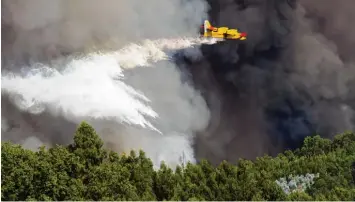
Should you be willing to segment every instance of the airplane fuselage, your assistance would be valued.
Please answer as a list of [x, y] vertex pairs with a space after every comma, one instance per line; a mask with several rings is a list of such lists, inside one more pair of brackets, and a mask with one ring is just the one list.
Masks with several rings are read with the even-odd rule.
[[236, 29], [230, 29], [227, 27], [212, 27], [208, 21], [205, 21], [203, 28], [203, 37], [212, 38], [217, 38], [230, 39], [237, 40], [235, 39], [242, 40], [246, 40], [246, 33], [241, 33]]

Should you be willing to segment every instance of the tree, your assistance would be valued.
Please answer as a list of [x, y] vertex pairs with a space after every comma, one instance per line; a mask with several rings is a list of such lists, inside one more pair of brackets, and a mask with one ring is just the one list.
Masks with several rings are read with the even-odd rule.
[[24, 149], [19, 145], [14, 145], [10, 143], [2, 143], [1, 152], [2, 152], [1, 159], [1, 190], [2, 194], [1, 199], [4, 200], [26, 200], [27, 197], [34, 194], [35, 190], [32, 180], [34, 177], [36, 170], [34, 165], [38, 164], [38, 160], [36, 155], [32, 152]]
[[320, 136], [308, 137], [304, 141], [304, 145], [295, 151], [287, 151], [275, 157], [266, 156], [260, 157], [253, 161], [240, 159], [235, 165], [225, 161], [215, 168], [208, 161], [203, 160], [197, 164], [188, 163], [184, 167], [169, 168], [163, 161], [159, 170], [154, 170], [152, 162], [143, 151], [131, 151], [129, 156], [123, 156], [103, 148], [103, 142], [89, 124], [83, 122], [75, 132], [73, 144], [66, 146], [55, 146], [49, 149], [42, 147], [36, 152], [24, 149], [19, 145], [2, 142], [2, 162], [1, 166], [2, 200], [137, 200], [268, 200], [355, 200], [355, 183], [353, 179], [355, 156], [355, 133], [345, 133], [336, 136], [333, 141], [321, 138]]
[[86, 122], [82, 122], [75, 133], [74, 139], [74, 143], [68, 147], [70, 151], [80, 158], [80, 161], [85, 162], [86, 167], [88, 168], [92, 166], [95, 166], [100, 165], [107, 154], [105, 150], [101, 147], [103, 147], [103, 142], [96, 133], [93, 127], [92, 127], [88, 124]]
[[157, 172], [154, 173], [154, 191], [157, 197], [157, 200], [161, 201], [164, 200], [169, 200], [173, 198], [175, 193], [175, 188], [178, 182], [177, 177], [174, 173], [172, 169], [166, 166], [164, 162], [162, 162], [160, 168]]
[[328, 153], [331, 149], [331, 142], [330, 140], [321, 138], [318, 134], [317, 136], [311, 137], [306, 137], [304, 141], [304, 143], [300, 151], [300, 155], [305, 156], [311, 156], [320, 155]]

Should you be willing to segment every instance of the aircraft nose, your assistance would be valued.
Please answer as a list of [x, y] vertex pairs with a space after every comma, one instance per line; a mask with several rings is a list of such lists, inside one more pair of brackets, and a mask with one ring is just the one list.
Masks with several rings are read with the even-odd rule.
[[240, 37], [246, 37], [247, 35], [247, 33], [243, 32], [240, 34]]

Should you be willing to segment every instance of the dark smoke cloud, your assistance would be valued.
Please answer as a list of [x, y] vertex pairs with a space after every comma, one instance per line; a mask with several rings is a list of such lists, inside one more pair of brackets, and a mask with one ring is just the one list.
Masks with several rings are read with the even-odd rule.
[[354, 89], [355, 68], [353, 63], [354, 43], [354, 29], [350, 22], [355, 20], [352, 10], [354, 1], [337, 1], [309, 0], [300, 1], [292, 0], [254, 0], [226, 1], [208, 0], [211, 6], [210, 15], [211, 21], [217, 26], [237, 27], [241, 30], [248, 32], [249, 39], [244, 43], [236, 42], [223, 42], [202, 47], [206, 60], [195, 63], [189, 65], [195, 82], [204, 92], [212, 113], [212, 120], [207, 132], [196, 137], [196, 153], [201, 158], [207, 158], [216, 163], [225, 159], [234, 161], [241, 157], [246, 158], [254, 158], [265, 153], [274, 154], [288, 148], [298, 147], [304, 137], [318, 133], [325, 137], [332, 137], [338, 133], [354, 129]]
[[340, 57], [347, 62], [350, 60], [354, 62], [355, 40], [355, 27], [351, 25], [355, 17], [354, 9], [355, 5], [355, 1], [349, 0], [334, 1], [330, 0], [300, 0], [300, 4], [306, 9], [306, 17], [310, 19], [313, 27], [315, 31], [320, 32], [335, 45]]

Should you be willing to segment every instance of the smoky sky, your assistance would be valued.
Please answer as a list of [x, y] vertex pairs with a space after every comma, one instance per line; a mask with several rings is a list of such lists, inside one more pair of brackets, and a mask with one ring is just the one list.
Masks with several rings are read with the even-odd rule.
[[[144, 99], [133, 99], [133, 90], [111, 78], [114, 74], [126, 67], [124, 83], [129, 83], [139, 91], [149, 95], [149, 99], [154, 101], [154, 110], [159, 112], [160, 119], [156, 121], [162, 131], [185, 132], [189, 137], [193, 131], [207, 124], [209, 118], [204, 99], [191, 86], [181, 83], [179, 70], [169, 61], [152, 64], [156, 58], [158, 62], [163, 53], [158, 47], [169, 41], [171, 46], [175, 47], [182, 44], [181, 38], [195, 36], [195, 29], [206, 16], [207, 4], [202, 0], [191, 1], [187, 0], [169, 1], [152, 0], [144, 4], [139, 0], [105, 0], [99, 4], [94, 0], [53, 1], [37, 0], [4, 0], [2, 4], [2, 122], [2, 140], [10, 140], [17, 143], [30, 142], [31, 148], [36, 148], [41, 141], [49, 145], [70, 143], [77, 124], [83, 120], [90, 121], [106, 142], [110, 142], [120, 151], [143, 145], [147, 153], [157, 151], [156, 144], [160, 141], [166, 141], [161, 146], [172, 148], [167, 142], [174, 142], [176, 147], [181, 150], [186, 146], [190, 147], [188, 139], [186, 144], [183, 137], [175, 135], [176, 141], [159, 138], [161, 135], [145, 129], [140, 130], [132, 129], [128, 126], [120, 127], [122, 119], [115, 122], [108, 121], [112, 116], [127, 119], [135, 119], [136, 123], [143, 123], [142, 118], [137, 118], [139, 109], [150, 111]], [[127, 70], [141, 65], [143, 60], [144, 64], [149, 63], [156, 68]], [[108, 53], [119, 51], [123, 48], [127, 48], [117, 56]], [[47, 79], [47, 73], [58, 75]], [[14, 74], [19, 81], [10, 80]], [[128, 98], [132, 101], [124, 103]], [[29, 82], [24, 85], [21, 81]], [[64, 102], [69, 105], [63, 107]], [[102, 115], [107, 112], [111, 115]], [[126, 73], [132, 76], [126, 77]]]
[[248, 33], [248, 38], [246, 42], [229, 41], [211, 45], [206, 45], [201, 48], [205, 56], [205, 60], [197, 63], [189, 62], [186, 66], [192, 73], [195, 84], [203, 91], [212, 113], [212, 118], [209, 129], [196, 137], [195, 148], [198, 158], [207, 158], [216, 163], [226, 159], [230, 161], [235, 161], [239, 158], [247, 158], [251, 159], [264, 154], [275, 154], [286, 149], [292, 149], [299, 147], [305, 137], [316, 134], [330, 138], [339, 133], [354, 129], [354, 80], [355, 76], [354, 55], [354, 29], [350, 22], [355, 20], [352, 10], [355, 1], [291, 0], [249, 0], [239, 1], [227, 0], [223, 1], [209, 0], [211, 7], [209, 14], [211, 21], [216, 26], [226, 26], [239, 29]]
[[207, 8], [203, 0], [190, 1], [186, 0], [169, 1], [151, 0], [145, 4], [138, 0], [128, 1], [105, 0], [99, 5], [96, 0], [78, 0], [68, 1], [54, 0], [49, 2], [45, 0], [32, 0], [28, 1], [16, 0], [6, 0], [2, 2], [2, 30], [3, 64], [11, 64], [20, 60], [22, 62], [34, 62], [50, 60], [61, 55], [67, 55], [76, 52], [90, 52], [94, 50], [102, 50], [104, 49], [115, 50], [120, 47], [128, 41], [133, 43], [143, 39], [157, 39], [169, 36], [171, 37], [188, 36], [195, 34], [194, 27], [198, 26], [202, 18], [206, 17], [205, 15]]
[[[353, 0], [220, 0], [206, 0], [209, 6], [209, 19], [213, 25], [235, 28], [248, 33], [248, 38], [245, 42], [233, 41], [225, 41], [212, 45], [202, 45], [201, 50], [205, 58], [198, 61], [178, 61], [179, 65], [190, 73], [194, 86], [201, 91], [211, 112], [210, 123], [206, 130], [196, 134], [194, 145], [198, 159], [205, 158], [215, 163], [225, 160], [234, 161], [241, 157], [251, 159], [264, 154], [275, 154], [286, 149], [299, 147], [304, 137], [318, 133], [324, 137], [332, 137], [338, 133], [354, 129], [355, 66], [354, 61], [355, 30], [352, 24], [355, 19], [352, 9], [355, 4]], [[182, 21], [176, 21], [175, 15], [195, 15], [208, 8], [192, 0], [199, 6], [189, 6], [189, 4], [161, 3], [165, 1], [152, 1], [151, 8], [158, 9], [153, 4], [167, 6], [165, 18], [153, 18], [159, 10], [144, 9], [140, 3], [131, 3], [130, 10], [126, 10], [114, 2], [96, 8], [91, 0], [78, 16], [75, 9], [79, 1], [66, 5], [57, 1], [50, 5], [38, 0], [40, 6], [29, 9], [41, 13], [41, 9], [52, 10], [52, 15], [45, 21], [38, 15], [33, 15], [29, 12], [24, 12], [25, 7], [16, 7], [16, 0], [3, 1], [2, 10], [2, 58], [6, 61], [16, 58], [17, 61], [26, 61], [30, 58], [35, 59], [86, 49], [89, 44], [109, 45], [109, 48], [116, 48], [107, 39], [125, 29], [126, 31], [117, 43], [145, 38], [158, 38], [166, 35], [179, 36], [187, 31], [191, 35], [198, 31], [199, 16], [189, 16], [194, 22], [187, 25]], [[38, 132], [58, 133], [55, 143], [68, 143], [60, 132], [60, 126], [67, 125], [68, 133], [76, 127], [61, 117], [35, 116], [21, 113], [17, 114], [12, 110], [13, 104], [2, 96], [2, 110], [7, 109], [7, 115], [29, 125], [30, 130], [25, 131], [24, 139]], [[90, 14], [96, 9], [107, 11], [105, 17], [96, 18]], [[114, 25], [120, 26], [111, 26], [116, 12], [125, 17]], [[43, 32], [35, 26], [48, 27], [47, 32]], [[139, 29], [136, 35], [128, 35], [134, 29]], [[10, 123], [1, 123], [11, 127], [17, 127]], [[140, 20], [139, 15], [147, 16], [144, 20]], [[52, 117], [59, 121], [54, 126]], [[65, 10], [65, 5], [72, 8]], [[20, 10], [13, 14], [15, 8]], [[64, 9], [64, 14], [58, 8]], [[196, 12], [192, 8], [199, 8]]]

